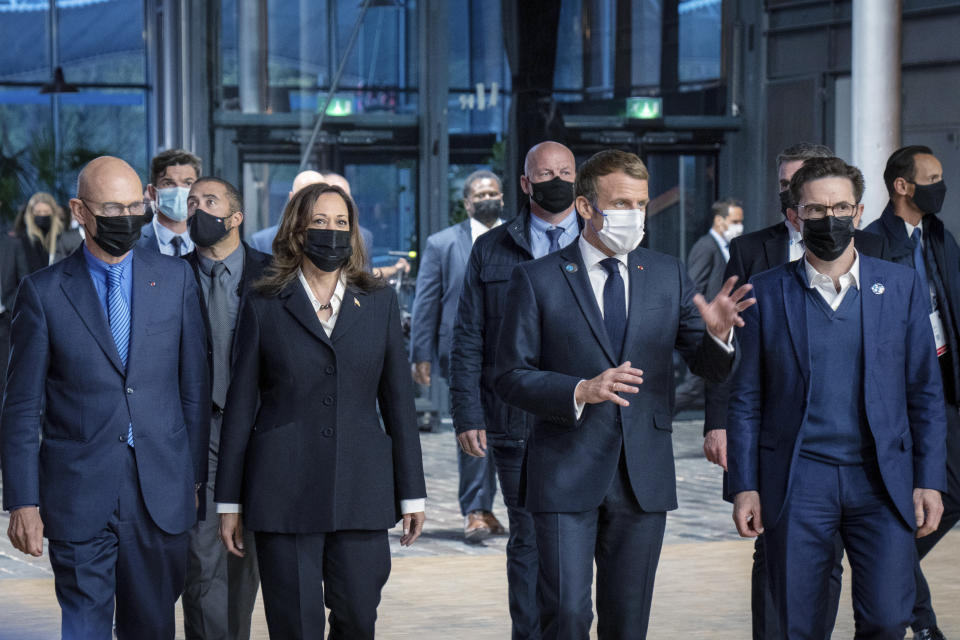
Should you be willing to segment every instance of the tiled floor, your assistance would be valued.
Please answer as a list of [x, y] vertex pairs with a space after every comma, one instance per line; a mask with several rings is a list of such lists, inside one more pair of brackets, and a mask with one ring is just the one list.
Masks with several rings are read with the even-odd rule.
[[[462, 521], [456, 504], [456, 458], [452, 433], [423, 434], [422, 440], [429, 495], [427, 533], [411, 549], [399, 549], [396, 532], [392, 536], [395, 550], [393, 568], [379, 612], [378, 637], [432, 639], [470, 638], [476, 640], [509, 638], [503, 537], [490, 539], [483, 545], [465, 545], [462, 541]], [[730, 518], [730, 507], [719, 499], [721, 473], [718, 468], [703, 460], [700, 448], [699, 422], [691, 421], [675, 423], [675, 446], [680, 510], [670, 513], [655, 592], [649, 638], [690, 638], [742, 640], [750, 637], [749, 580], [752, 544], [737, 537]], [[4, 535], [0, 541], [0, 640], [29, 640], [58, 638], [59, 616], [48, 558], [29, 559], [11, 548]], [[950, 533], [924, 562], [942, 627], [948, 638], [960, 638], [960, 531]], [[854, 632], [847, 579], [834, 638], [850, 638]], [[253, 639], [268, 638], [260, 604], [254, 615]], [[505, 511], [500, 500], [494, 510], [505, 520]], [[0, 519], [0, 533], [6, 530], [5, 513]]]

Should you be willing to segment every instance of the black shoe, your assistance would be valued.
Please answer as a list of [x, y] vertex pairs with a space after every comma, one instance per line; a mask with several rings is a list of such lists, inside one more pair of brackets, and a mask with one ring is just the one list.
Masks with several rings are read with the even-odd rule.
[[929, 628], [923, 628], [915, 631], [913, 636], [914, 640], [945, 640], [945, 637], [938, 627], [933, 627]]

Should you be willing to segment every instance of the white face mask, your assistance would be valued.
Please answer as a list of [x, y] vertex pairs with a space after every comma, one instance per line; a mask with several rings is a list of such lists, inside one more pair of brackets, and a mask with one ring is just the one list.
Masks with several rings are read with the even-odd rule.
[[614, 209], [601, 211], [594, 206], [594, 210], [603, 215], [603, 227], [598, 230], [594, 227], [594, 231], [605, 246], [617, 255], [624, 255], [635, 249], [640, 243], [644, 236], [645, 209]]
[[188, 187], [171, 187], [167, 188], [157, 189], [157, 200], [156, 204], [159, 211], [172, 220], [179, 222], [186, 220], [188, 216], [187, 200], [190, 190]]
[[725, 231], [724, 230], [723, 237], [728, 243], [738, 236], [742, 235], [744, 228], [742, 223], [730, 223]]

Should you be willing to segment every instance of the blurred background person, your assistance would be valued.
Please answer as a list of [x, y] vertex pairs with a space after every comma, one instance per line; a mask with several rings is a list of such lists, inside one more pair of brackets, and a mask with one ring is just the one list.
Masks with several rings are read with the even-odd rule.
[[233, 369], [223, 425], [215, 496], [221, 516], [221, 538], [231, 553], [244, 555], [243, 526], [254, 531], [267, 624], [272, 638], [324, 637], [324, 606], [330, 609], [330, 638], [373, 639], [377, 608], [391, 565], [387, 530], [403, 519], [402, 545], [411, 545], [422, 532], [426, 494], [412, 386], [400, 327], [400, 311], [395, 293], [363, 269], [364, 249], [358, 232], [356, 204], [341, 188], [320, 183], [297, 191], [286, 207], [274, 242], [274, 261], [241, 311], [237, 342], [243, 345]]
[[31, 273], [56, 262], [73, 252], [82, 243], [83, 239], [78, 231], [69, 228], [65, 223], [63, 210], [49, 193], [37, 192], [32, 196], [15, 224], [15, 233], [20, 239], [27, 263], [28, 272]]
[[194, 250], [194, 244], [188, 231], [187, 220], [188, 216], [187, 199], [190, 188], [199, 177], [202, 171], [202, 162], [199, 157], [183, 149], [169, 149], [160, 153], [151, 160], [150, 181], [145, 191], [148, 200], [152, 202], [156, 214], [151, 222], [145, 225], [142, 231], [139, 245], [166, 255], [183, 256]]
[[[707, 234], [700, 237], [694, 244], [689, 252], [686, 265], [688, 273], [698, 292], [712, 300], [723, 285], [725, 268], [730, 256], [729, 245], [732, 240], [742, 234], [744, 214], [742, 204], [736, 199], [728, 198], [715, 202], [711, 207], [712, 217], [712, 225]], [[675, 412], [701, 405], [704, 399], [704, 383], [703, 379], [688, 372], [684, 380], [676, 389]]]
[[[450, 351], [458, 302], [463, 286], [465, 270], [473, 244], [485, 233], [503, 222], [503, 195], [500, 179], [489, 170], [478, 170], [468, 175], [463, 184], [463, 202], [468, 218], [429, 237], [419, 267], [411, 324], [410, 355], [414, 381], [428, 387], [431, 383], [432, 363], [438, 363], [440, 376], [448, 380], [450, 375]], [[491, 511], [496, 491], [496, 476], [492, 456], [478, 457], [469, 455], [457, 444], [459, 481], [458, 499], [464, 522], [464, 537], [467, 542], [479, 542], [491, 535], [501, 535], [506, 530]]]

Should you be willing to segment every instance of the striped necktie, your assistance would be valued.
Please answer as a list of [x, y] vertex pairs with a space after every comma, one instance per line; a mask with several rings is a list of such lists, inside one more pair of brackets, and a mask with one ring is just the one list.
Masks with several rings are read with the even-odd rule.
[[[131, 318], [129, 306], [124, 298], [121, 281], [123, 268], [122, 264], [111, 264], [108, 270], [108, 313], [111, 332], [119, 355], [124, 368], [126, 369], [128, 356], [131, 325]], [[127, 443], [130, 447], [134, 446], [132, 424], [128, 426]]]

